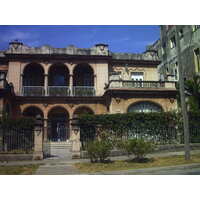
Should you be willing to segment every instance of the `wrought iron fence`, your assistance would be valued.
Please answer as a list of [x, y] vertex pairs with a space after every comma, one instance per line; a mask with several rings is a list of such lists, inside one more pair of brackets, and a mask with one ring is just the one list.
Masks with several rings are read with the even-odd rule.
[[[151, 141], [152, 143], [160, 145], [173, 144], [183, 144], [184, 142], [184, 135], [183, 130], [179, 129], [176, 127], [163, 127], [151, 128], [146, 127], [142, 128], [134, 127], [130, 127], [127, 129], [123, 128], [121, 129], [115, 130], [111, 128], [105, 128], [101, 129], [109, 134], [111, 138], [120, 139], [126, 139], [141, 138], [147, 141]], [[86, 149], [87, 143], [95, 139], [97, 135], [97, 128], [94, 126], [82, 126], [80, 130], [81, 130], [80, 135], [82, 147], [82, 149]], [[193, 143], [200, 143], [200, 127], [191, 127], [190, 130], [190, 142]]]
[[9, 128], [11, 129], [5, 128], [7, 129], [0, 127], [0, 152], [7, 153], [29, 153], [33, 151], [34, 145], [34, 133], [32, 129], [27, 129]]
[[73, 96], [95, 96], [95, 88], [92, 86], [74, 86], [73, 89]]
[[49, 121], [48, 123], [47, 132], [47, 136], [48, 142], [62, 142], [66, 141], [69, 137], [69, 129], [68, 124], [67, 122], [53, 123], [51, 122], [53, 121]]
[[45, 95], [45, 91], [43, 86], [23, 86], [22, 91], [22, 95], [25, 96], [43, 96]]
[[70, 96], [70, 91], [69, 87], [65, 86], [48, 86], [48, 96]]

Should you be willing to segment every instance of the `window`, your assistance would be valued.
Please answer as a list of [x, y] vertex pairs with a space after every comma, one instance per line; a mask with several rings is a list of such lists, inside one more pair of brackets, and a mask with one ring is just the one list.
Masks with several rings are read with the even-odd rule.
[[158, 105], [152, 102], [139, 102], [137, 103], [132, 105], [128, 108], [128, 112], [146, 112], [144, 113], [149, 112], [161, 112], [162, 110], [162, 108]]
[[200, 72], [200, 53], [199, 48], [195, 49], [194, 50], [194, 55], [195, 69], [196, 72]]
[[176, 47], [176, 40], [174, 35], [170, 40], [170, 47], [171, 49]]
[[194, 32], [198, 29], [200, 28], [200, 25], [193, 25], [192, 28], [193, 33]]
[[179, 32], [179, 39], [182, 39], [184, 37], [183, 30], [184, 29], [180, 29]]
[[144, 79], [144, 73], [142, 72], [132, 72], [131, 75], [131, 79], [135, 81], [143, 81]]
[[174, 77], [175, 81], [178, 81], [179, 80], [178, 67], [178, 62], [175, 63], [174, 73]]

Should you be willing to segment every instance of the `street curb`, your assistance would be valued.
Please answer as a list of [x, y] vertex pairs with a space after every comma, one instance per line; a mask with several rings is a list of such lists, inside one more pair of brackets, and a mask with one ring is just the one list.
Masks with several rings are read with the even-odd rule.
[[107, 171], [95, 173], [87, 174], [90, 175], [129, 175], [131, 174], [136, 175], [140, 175], [144, 174], [145, 176], [145, 173], [148, 174], [152, 173], [157, 172], [160, 170], [168, 170], [166, 171], [175, 170], [173, 169], [179, 170], [195, 168], [200, 168], [200, 163], [195, 163], [193, 164], [176, 165], [171, 166], [161, 167], [146, 168], [138, 169], [123, 170], [115, 171]]

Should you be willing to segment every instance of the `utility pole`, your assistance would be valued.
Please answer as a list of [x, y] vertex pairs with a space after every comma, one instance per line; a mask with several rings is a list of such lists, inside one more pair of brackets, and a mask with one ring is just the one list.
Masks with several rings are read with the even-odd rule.
[[185, 93], [183, 72], [183, 64], [181, 56], [180, 43], [179, 35], [178, 31], [178, 27], [176, 24], [175, 29], [175, 35], [177, 46], [177, 54], [179, 70], [179, 89], [181, 101], [181, 110], [183, 118], [184, 132], [184, 142], [185, 156], [185, 160], [190, 160], [190, 152], [189, 129], [188, 115], [186, 106], [185, 97]]

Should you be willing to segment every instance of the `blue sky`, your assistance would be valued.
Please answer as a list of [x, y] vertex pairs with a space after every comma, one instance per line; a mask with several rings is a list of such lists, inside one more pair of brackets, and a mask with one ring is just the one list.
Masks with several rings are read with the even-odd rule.
[[10, 41], [17, 39], [30, 46], [37, 47], [43, 45], [49, 45], [58, 48], [63, 48], [69, 45], [74, 45], [80, 48], [89, 48], [93, 46], [98, 43], [104, 43], [109, 45], [109, 49], [114, 52], [140, 53], [144, 51], [146, 46], [156, 41], [159, 37], [159, 26], [149, 26], [151, 25], [144, 26], [132, 25], [111, 26], [95, 25], [97, 26], [76, 25], [72, 26], [72, 25], [61, 26], [57, 25], [53, 26], [32, 26], [34, 25], [26, 26], [16, 26], [12, 25], [4, 26], [0, 25], [0, 50], [6, 49]]

